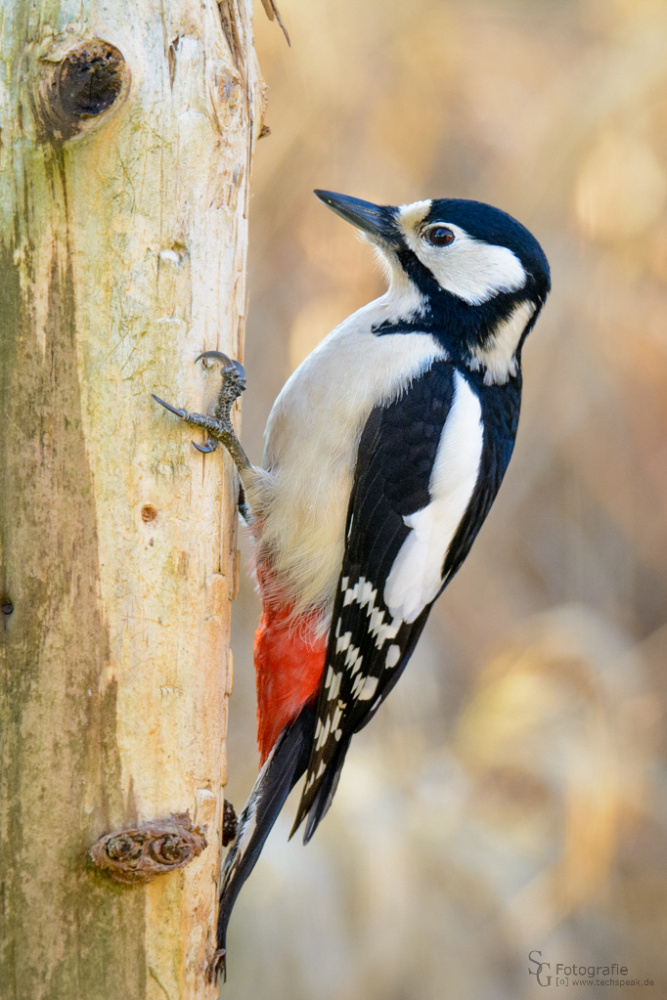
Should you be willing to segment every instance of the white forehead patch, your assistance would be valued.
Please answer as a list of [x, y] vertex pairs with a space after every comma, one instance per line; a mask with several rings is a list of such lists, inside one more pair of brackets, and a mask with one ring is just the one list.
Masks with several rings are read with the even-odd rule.
[[406, 205], [400, 206], [398, 210], [398, 222], [401, 229], [405, 232], [410, 231], [414, 232], [423, 221], [431, 210], [432, 204], [432, 200], [423, 200]]
[[526, 327], [534, 314], [536, 307], [533, 302], [525, 301], [518, 304], [506, 318], [497, 324], [482, 346], [474, 348], [472, 352], [474, 360], [471, 367], [477, 370], [484, 368], [484, 382], [488, 385], [506, 383], [509, 377], [517, 375], [518, 367], [516, 352], [520, 341]]
[[461, 227], [442, 219], [437, 221], [451, 229], [456, 239], [447, 247], [435, 247], [421, 236], [422, 224], [431, 209], [431, 201], [423, 201], [400, 207], [397, 220], [408, 246], [435, 277], [441, 287], [472, 305], [481, 304], [500, 292], [516, 291], [526, 283], [526, 273], [519, 259], [509, 248], [487, 243], [474, 239]]

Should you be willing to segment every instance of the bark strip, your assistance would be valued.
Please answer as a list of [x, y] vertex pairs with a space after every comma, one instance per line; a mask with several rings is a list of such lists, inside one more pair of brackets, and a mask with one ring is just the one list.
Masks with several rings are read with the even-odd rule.
[[[211, 381], [193, 359], [204, 350], [217, 349], [241, 359], [246, 300], [245, 277], [249, 164], [260, 115], [261, 87], [252, 50], [251, 1], [228, 3], [238, 45], [231, 54], [215, 0], [43, 0], [3, 0], [0, 33], [4, 70], [0, 79], [0, 887], [0, 978], [3, 1000], [215, 997], [204, 977], [207, 959], [215, 948], [216, 889], [223, 821], [230, 612], [236, 543], [233, 468], [221, 453], [203, 457], [191, 447], [188, 430], [168, 420], [151, 399], [152, 391], [200, 410], [210, 405]], [[209, 847], [182, 870], [146, 885], [118, 886], [86, 859], [97, 838], [188, 811], [194, 828], [206, 828]], [[161, 842], [167, 853], [176, 853], [176, 841]]]

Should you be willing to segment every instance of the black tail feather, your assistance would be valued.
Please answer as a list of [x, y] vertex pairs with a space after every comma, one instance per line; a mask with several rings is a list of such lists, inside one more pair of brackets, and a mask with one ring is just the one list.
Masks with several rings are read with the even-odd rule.
[[320, 822], [326, 814], [331, 804], [336, 791], [347, 751], [351, 741], [343, 739], [338, 746], [336, 754], [330, 762], [320, 781], [314, 789], [314, 794], [304, 790], [295, 821], [290, 834], [290, 838], [294, 835], [305, 818], [308, 817], [302, 843], [307, 844], [312, 837]]
[[341, 741], [339, 752], [329, 766], [318, 789], [315, 797], [309, 809], [307, 822], [302, 843], [307, 844], [312, 837], [320, 822], [329, 810], [338, 785], [344, 762], [346, 753], [349, 747], [349, 741]]
[[306, 770], [312, 746], [315, 725], [316, 709], [314, 701], [305, 706], [295, 721], [285, 727], [260, 772], [244, 808], [239, 817], [237, 832], [224, 861], [221, 881], [217, 949], [213, 972], [217, 976], [226, 974], [226, 936], [228, 923], [239, 892], [254, 867], [269, 834], [289, 793]]

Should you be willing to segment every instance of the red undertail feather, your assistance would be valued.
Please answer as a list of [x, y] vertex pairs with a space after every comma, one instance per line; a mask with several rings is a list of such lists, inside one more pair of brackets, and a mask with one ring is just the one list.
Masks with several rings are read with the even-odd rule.
[[255, 637], [254, 650], [258, 703], [258, 743], [262, 765], [285, 725], [295, 719], [305, 704], [317, 695], [323, 671], [327, 645], [326, 636], [318, 637], [308, 627], [308, 621], [296, 621], [290, 617], [290, 608], [277, 606], [273, 603], [263, 611]]

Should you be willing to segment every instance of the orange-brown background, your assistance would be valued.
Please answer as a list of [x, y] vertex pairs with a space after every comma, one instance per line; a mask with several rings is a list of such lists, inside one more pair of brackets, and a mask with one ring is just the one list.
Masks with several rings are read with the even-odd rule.
[[[664, 718], [667, 652], [667, 9], [664, 0], [280, 0], [293, 48], [256, 5], [257, 50], [269, 89], [268, 136], [256, 148], [251, 209], [250, 308], [246, 353], [249, 384], [243, 411], [243, 441], [255, 461], [261, 456], [261, 431], [272, 401], [290, 371], [339, 320], [383, 290], [369, 250], [310, 194], [318, 186], [393, 205], [433, 196], [470, 197], [494, 203], [514, 214], [538, 236], [552, 264], [553, 293], [524, 353], [525, 399], [517, 446], [504, 487], [469, 559], [434, 611], [425, 638], [397, 689], [369, 728], [355, 739], [332, 810], [310, 846], [286, 841], [295, 806], [291, 800], [238, 904], [231, 926], [226, 1000], [514, 1000], [553, 995], [528, 973], [531, 948], [555, 964], [620, 965], [656, 986], [562, 988], [554, 995], [654, 1000], [667, 996], [667, 852]], [[230, 713], [230, 798], [240, 808], [256, 773], [251, 638], [259, 610], [248, 581], [235, 608], [236, 687]]]

